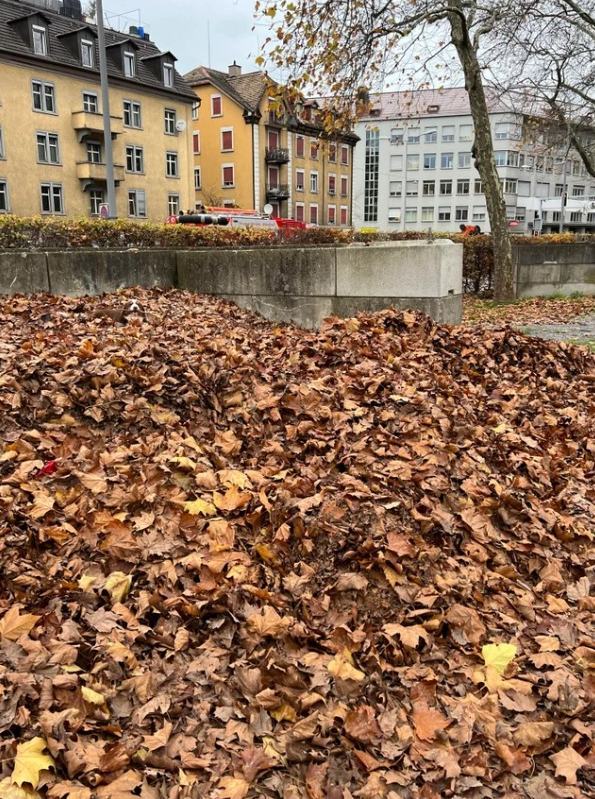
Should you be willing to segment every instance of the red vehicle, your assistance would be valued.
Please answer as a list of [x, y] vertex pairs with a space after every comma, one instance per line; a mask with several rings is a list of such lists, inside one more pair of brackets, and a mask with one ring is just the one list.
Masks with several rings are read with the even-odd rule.
[[167, 223], [173, 224], [208, 225], [212, 224], [236, 227], [242, 226], [267, 228], [285, 233], [290, 230], [306, 230], [306, 223], [295, 220], [283, 218], [274, 218], [260, 214], [253, 209], [232, 209], [224, 207], [209, 207], [202, 211], [194, 213], [168, 217]]

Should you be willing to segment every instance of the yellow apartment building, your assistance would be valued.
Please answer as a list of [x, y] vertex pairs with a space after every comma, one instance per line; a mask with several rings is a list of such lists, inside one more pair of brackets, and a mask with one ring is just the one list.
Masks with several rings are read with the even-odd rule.
[[[77, 0], [0, 0], [0, 212], [20, 215], [97, 216], [106, 198], [105, 138], [98, 66], [99, 62], [96, 28], [84, 20]], [[110, 109], [116, 191], [116, 209], [118, 217], [158, 221], [194, 205], [193, 166], [191, 127], [196, 96], [175, 69], [175, 55], [160, 51], [142, 29], [132, 28], [128, 34], [106, 29], [106, 50], [110, 88]]]
[[195, 90], [199, 104], [193, 109], [192, 136], [195, 200], [206, 205], [236, 207], [261, 211], [269, 203], [273, 208], [273, 215], [320, 225], [350, 226], [352, 218], [353, 149], [359, 137], [347, 132], [333, 139], [326, 136], [318, 118], [318, 106], [315, 101], [307, 101], [292, 108], [271, 96], [272, 81], [262, 70], [243, 74], [241, 67], [234, 62], [226, 73], [201, 66], [185, 75], [186, 82]]

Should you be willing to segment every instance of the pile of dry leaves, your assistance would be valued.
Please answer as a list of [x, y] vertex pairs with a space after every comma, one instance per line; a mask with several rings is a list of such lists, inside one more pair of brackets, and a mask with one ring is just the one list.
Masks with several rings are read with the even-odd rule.
[[595, 313], [595, 296], [544, 298], [529, 298], [509, 304], [497, 304], [492, 301], [479, 299], [471, 296], [464, 296], [464, 323], [480, 323], [525, 325], [565, 323]]
[[122, 296], [98, 300], [4, 298], [0, 303], [0, 798], [4, 799], [154, 799], [161, 797], [324, 799], [561, 798], [593, 795], [595, 760], [588, 721], [594, 695], [590, 545], [594, 522], [593, 357], [585, 350], [529, 338], [511, 330], [447, 329], [420, 315], [392, 311], [330, 322], [319, 334], [268, 323], [223, 301], [176, 292], [137, 292], [148, 315], [119, 322], [105, 314], [105, 306], [122, 307]]

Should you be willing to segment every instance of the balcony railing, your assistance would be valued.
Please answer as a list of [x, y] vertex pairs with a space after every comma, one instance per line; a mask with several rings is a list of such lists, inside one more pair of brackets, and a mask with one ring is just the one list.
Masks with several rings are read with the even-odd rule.
[[267, 200], [275, 200], [280, 201], [288, 199], [290, 194], [289, 187], [287, 184], [279, 184], [277, 185], [268, 185], [266, 195], [267, 193]]
[[[96, 135], [104, 136], [103, 114], [83, 110], [72, 113], [73, 127], [78, 132], [80, 142], [90, 135], [98, 136]], [[110, 123], [112, 138], [122, 134], [123, 130], [121, 117], [114, 116], [110, 116]]]
[[267, 148], [266, 153], [266, 159], [267, 163], [274, 163], [281, 164], [289, 162], [289, 150], [286, 148]]
[[[81, 162], [77, 162], [77, 177], [82, 181], [86, 183], [105, 182], [107, 179], [107, 171], [106, 164], [96, 162], [85, 161]], [[114, 164], [114, 179], [117, 184], [124, 179], [124, 166]]]

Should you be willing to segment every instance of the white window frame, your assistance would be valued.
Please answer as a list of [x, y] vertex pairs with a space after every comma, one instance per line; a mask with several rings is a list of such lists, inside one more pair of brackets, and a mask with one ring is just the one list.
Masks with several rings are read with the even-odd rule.
[[[456, 126], [454, 125], [443, 125], [441, 131], [441, 140], [443, 143], [450, 142], [455, 142]], [[452, 133], [445, 133], [445, 130], [449, 131], [452, 130]]]
[[[340, 197], [349, 197], [349, 177], [346, 175], [340, 175]], [[343, 191], [343, 185], [347, 186], [346, 187], [346, 192]]]
[[134, 52], [130, 51], [123, 51], [123, 68], [124, 76], [128, 78], [132, 78], [136, 77], [136, 61]]
[[319, 174], [317, 170], [311, 170], [309, 175], [310, 179], [310, 194], [317, 194], [319, 191]]
[[202, 187], [201, 176], [201, 167], [194, 167], [193, 173], [194, 179], [194, 187], [195, 191], [200, 191]]
[[[56, 91], [54, 83], [49, 82], [36, 79], [32, 79], [31, 83], [32, 89], [32, 107], [35, 112], [40, 113], [45, 113], [57, 115]], [[35, 95], [36, 93], [35, 86], [39, 86], [40, 108], [35, 108]], [[48, 110], [47, 98], [48, 96], [48, 89], [50, 89], [52, 101], [52, 109]]]
[[176, 135], [177, 131], [176, 129], [177, 117], [177, 113], [175, 109], [165, 107], [164, 110], [164, 131], [165, 135]]
[[163, 62], [163, 83], [166, 88], [174, 88], [175, 80], [175, 74], [174, 67], [173, 63], [169, 62]]
[[467, 151], [461, 151], [457, 153], [458, 157], [458, 169], [467, 169], [471, 167], [471, 160], [472, 156], [471, 152]]
[[[235, 188], [235, 163], [225, 163], [221, 165], [221, 184], [222, 188]], [[233, 180], [231, 184], [226, 184], [224, 180], [224, 172], [225, 168], [231, 168], [232, 170]]]
[[[403, 180], [390, 180], [389, 183], [389, 198], [401, 197], [403, 189]], [[391, 188], [394, 184], [398, 185], [396, 189]]]
[[[47, 165], [61, 165], [59, 136], [56, 132], [36, 131], [37, 163]], [[43, 146], [46, 157], [42, 160], [39, 155], [40, 138], [43, 138]], [[54, 149], [56, 156], [56, 160], [51, 159], [50, 155]], [[50, 144], [50, 137], [52, 138], [52, 142]]]
[[[441, 152], [440, 169], [450, 170], [454, 168], [454, 152]], [[450, 156], [450, 165], [446, 164], [446, 159]]]
[[408, 153], [405, 159], [406, 167], [406, 171], [419, 171], [420, 157], [418, 153]]
[[[433, 222], [435, 214], [435, 206], [422, 206], [421, 211], [421, 223]], [[429, 215], [427, 212], [430, 211]]]
[[[296, 137], [296, 158], [305, 158], [306, 154], [306, 140], [304, 136], [297, 134]], [[301, 154], [298, 153], [298, 141], [301, 141], [303, 149]]]
[[[180, 212], [180, 193], [168, 193], [167, 201], [168, 209], [168, 216], [178, 216]], [[172, 199], [175, 202], [172, 203]], [[175, 203], [175, 211], [174, 208], [174, 204]]]
[[461, 222], [465, 222], [469, 221], [469, 206], [455, 206], [455, 221]]
[[[299, 221], [306, 222], [305, 207], [305, 203], [303, 202], [297, 201], [299, 202], [295, 202], [295, 211], [296, 209], [295, 217], [296, 221]], [[302, 219], [298, 220], [297, 215], [297, 210], [299, 207], [302, 211]]]
[[[100, 164], [103, 163], [102, 158], [102, 146], [100, 141], [91, 140], [86, 141], [86, 145], [87, 161], [90, 163]], [[98, 148], [99, 160], [95, 160], [89, 156], [91, 152], [96, 153], [98, 150], [90, 150], [90, 146], [92, 148]]]
[[[296, 169], [296, 191], [305, 192], [305, 169]], [[300, 186], [298, 183], [298, 176], [301, 176], [302, 182], [301, 180], [302, 185]]]
[[[347, 145], [342, 144], [341, 147], [340, 163], [344, 166], [349, 166], [350, 159], [349, 158], [349, 146]], [[347, 155], [346, 156], [346, 160], [343, 160], [343, 155], [344, 151]]]
[[[34, 54], [38, 55], [47, 56], [48, 54], [48, 43], [47, 28], [43, 26], [32, 24], [32, 45]], [[41, 45], [40, 50], [36, 46], [36, 34], [40, 35], [37, 40]]]
[[[234, 127], [225, 127], [220, 129], [220, 151], [223, 153], [229, 152], [233, 152], [235, 148], [235, 144]], [[224, 148], [223, 143], [223, 139], [224, 133], [231, 133], [231, 148]]]
[[[40, 185], [40, 201], [41, 213], [44, 215], [65, 215], [65, 208], [63, 187], [61, 183], [56, 183], [44, 181]], [[49, 189], [48, 197], [50, 201], [51, 208], [49, 211], [43, 209], [43, 191], [44, 187], [48, 187]], [[58, 196], [60, 200], [60, 211], [55, 210], [54, 201]]]
[[[418, 222], [418, 218], [417, 207], [405, 207], [405, 223], [410, 223], [414, 224]], [[409, 214], [409, 219], [408, 217]]]
[[[83, 67], [88, 68], [94, 68], [94, 41], [86, 39], [81, 39], [80, 43], [81, 49], [81, 63]], [[85, 63], [85, 52], [89, 54], [89, 63]]]
[[[337, 226], [337, 207], [333, 204], [329, 204], [327, 207], [327, 224]], [[331, 222], [330, 215], [331, 210], [334, 214], [334, 218]]]
[[401, 208], [394, 206], [389, 206], [387, 215], [388, 223], [397, 224], [401, 222]]
[[[128, 189], [128, 216], [134, 218], [147, 218], [146, 194], [145, 189]], [[134, 195], [134, 208], [135, 212], [131, 215], [130, 210], [130, 203], [131, 195]], [[142, 208], [142, 213], [139, 212], [139, 204]], [[141, 200], [142, 204], [138, 202]]]
[[[223, 112], [222, 95], [218, 94], [214, 94], [210, 96], [210, 102], [211, 118], [223, 117]], [[220, 113], [214, 113], [214, 100], [219, 98], [220, 104]]]
[[[126, 172], [133, 174], [144, 174], [144, 151], [142, 146], [136, 145], [125, 145]], [[131, 154], [133, 169], [128, 169], [128, 157], [129, 155], [128, 150], [132, 150]], [[137, 169], [137, 161], [140, 153], [140, 160], [141, 168]]]
[[[178, 179], [180, 176], [180, 170], [179, 155], [177, 151], [166, 151], [166, 177], [172, 179]], [[172, 165], [175, 165], [175, 167], [172, 172]]]
[[191, 112], [192, 120], [195, 121], [199, 119], [200, 106], [200, 102], [198, 99], [192, 103], [192, 108]]
[[[448, 222], [452, 221], [452, 210], [450, 206], [438, 206], [438, 222]], [[442, 214], [444, 218], [440, 218]]]
[[[90, 212], [91, 216], [100, 216], [99, 206], [105, 202], [105, 194], [104, 190], [100, 189], [91, 189], [89, 193], [90, 207]], [[95, 194], [101, 194], [101, 200], [97, 200], [92, 196]], [[94, 211], [94, 205], [97, 208]]]
[[[200, 131], [194, 130], [192, 134], [192, 151], [194, 155], [199, 155], [201, 152], [201, 140]], [[197, 136], [198, 146], [196, 150], [194, 146], [195, 141], [195, 137]]]
[[[328, 173], [327, 187], [327, 191], [330, 196], [337, 196], [337, 177], [336, 173]], [[331, 189], [330, 182], [331, 184], [331, 179], [334, 179], [334, 189]]]
[[[87, 113], [99, 113], [99, 102], [97, 93], [84, 90], [82, 94], [83, 111]], [[85, 107], [86, 103], [86, 98], [94, 98], [94, 103], [95, 109], [94, 111]]]
[[[138, 130], [142, 129], [142, 107], [140, 102], [125, 98], [122, 105], [123, 111], [123, 125], [129, 128]], [[129, 104], [129, 123], [126, 123], [126, 104]], [[138, 124], [135, 124], [135, 116], [138, 116]]]

